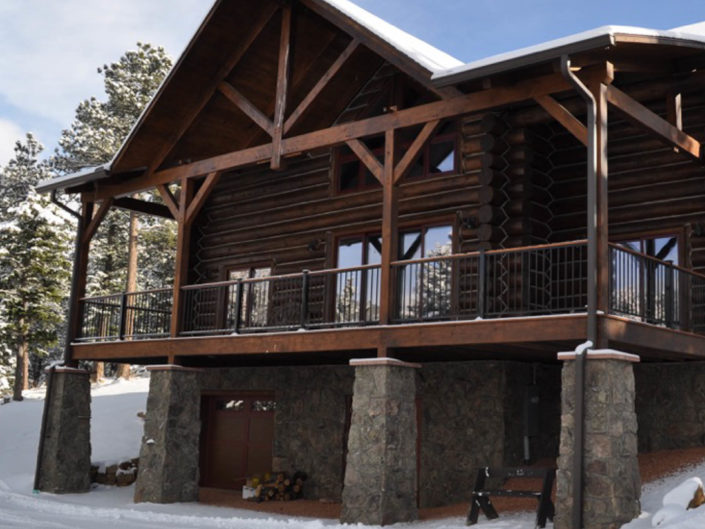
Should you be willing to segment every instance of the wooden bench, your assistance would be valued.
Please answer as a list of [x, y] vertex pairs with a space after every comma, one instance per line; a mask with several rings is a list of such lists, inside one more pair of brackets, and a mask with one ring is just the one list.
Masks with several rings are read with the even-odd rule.
[[[485, 467], [479, 469], [472, 494], [471, 505], [467, 516], [466, 525], [472, 525], [478, 522], [479, 511], [482, 511], [488, 519], [496, 519], [498, 515], [491, 501], [491, 496], [502, 497], [536, 498], [538, 502], [536, 521], [536, 527], [541, 528], [545, 527], [547, 519], [552, 521], [555, 511], [551, 496], [555, 473], [555, 469], [514, 467], [502, 468], [493, 468]], [[539, 478], [543, 480], [541, 490], [486, 489], [485, 485], [487, 478], [497, 478], [503, 484], [510, 478]]]

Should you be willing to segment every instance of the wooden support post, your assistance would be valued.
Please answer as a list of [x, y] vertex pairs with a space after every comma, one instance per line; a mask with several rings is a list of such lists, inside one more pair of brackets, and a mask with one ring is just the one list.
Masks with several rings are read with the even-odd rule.
[[94, 203], [83, 200], [81, 217], [78, 222], [75, 244], [75, 249], [69, 311], [69, 318], [64, 353], [65, 366], [76, 367], [77, 363], [73, 361], [71, 344], [79, 337], [82, 324], [82, 307], [81, 298], [85, 296], [90, 240], [86, 240], [84, 236], [93, 216]]
[[395, 163], [395, 131], [392, 129], [385, 132], [385, 153], [383, 177], [383, 208], [382, 231], [381, 272], [380, 307], [380, 324], [385, 325], [390, 323], [393, 315], [395, 299], [395, 279], [390, 262], [397, 259], [397, 241], [398, 235], [397, 231], [398, 209], [398, 188], [394, 181]]
[[281, 169], [282, 145], [282, 141], [284, 126], [284, 122], [288, 92], [289, 70], [291, 47], [291, 27], [292, 9], [291, 4], [286, 4], [282, 10], [282, 19], [277, 80], [272, 148], [271, 169], [276, 170]]
[[[683, 131], [682, 116], [682, 96], [680, 92], [671, 91], [668, 96], [666, 101], [667, 119], [668, 122], [679, 130]], [[675, 153], [680, 152], [678, 147], [674, 147], [673, 149]]]
[[[607, 95], [608, 85], [601, 83], [597, 83], [592, 90], [596, 103], [596, 132], [597, 142], [596, 146], [597, 156], [596, 174], [597, 186], [596, 198], [597, 216], [597, 261], [598, 265], [597, 276], [597, 298], [596, 309], [604, 314], [608, 314], [609, 294], [609, 274], [610, 270], [609, 257], [608, 185], [608, 160], [607, 156], [608, 144], [608, 114]], [[598, 343], [594, 346], [598, 348], [607, 348], [606, 338], [598, 325]]]
[[179, 209], [178, 226], [173, 289], [172, 317], [171, 318], [171, 337], [177, 337], [179, 333], [181, 325], [182, 305], [182, 287], [188, 283], [188, 277], [191, 231], [191, 224], [186, 222], [188, 207], [191, 201], [193, 195], [194, 185], [194, 181], [187, 178], [182, 178], [181, 189], [179, 200]]

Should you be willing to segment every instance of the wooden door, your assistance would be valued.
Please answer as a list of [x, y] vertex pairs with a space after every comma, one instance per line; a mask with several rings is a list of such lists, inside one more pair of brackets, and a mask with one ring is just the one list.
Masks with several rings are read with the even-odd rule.
[[247, 478], [257, 474], [261, 475], [272, 470], [272, 449], [274, 430], [274, 413], [276, 405], [272, 394], [229, 393], [214, 395], [204, 395], [202, 402], [202, 415], [203, 419], [201, 443], [201, 486], [226, 489], [239, 489], [244, 485]]

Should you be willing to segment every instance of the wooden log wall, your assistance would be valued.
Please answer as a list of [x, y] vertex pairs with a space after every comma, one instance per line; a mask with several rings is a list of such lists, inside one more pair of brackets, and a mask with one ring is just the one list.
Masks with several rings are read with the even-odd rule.
[[[379, 232], [381, 227], [382, 203], [382, 188], [350, 193], [337, 193], [334, 187], [334, 150], [310, 157], [305, 156], [289, 160], [285, 171], [273, 172], [264, 166], [222, 177], [197, 220], [192, 280], [200, 283], [223, 280], [228, 269], [251, 266], [271, 266], [276, 274], [292, 273], [307, 269], [314, 270], [335, 266], [335, 241], [338, 236]], [[480, 166], [453, 175], [431, 176], [421, 179], [406, 179], [401, 181], [399, 203], [400, 227], [446, 223], [454, 225], [458, 219], [477, 216], [480, 198]], [[460, 250], [475, 249], [474, 229], [462, 229]]]
[[[609, 171], [609, 231], [612, 240], [650, 232], [679, 234], [684, 244], [684, 266], [705, 272], [705, 175], [705, 168], [652, 136], [643, 129], [623, 120], [621, 115], [610, 108], [609, 119], [608, 167]], [[555, 134], [551, 141], [554, 150], [548, 157], [552, 167], [549, 173], [554, 181], [551, 190], [553, 197], [550, 242], [584, 238], [586, 231], [586, 149], [558, 124], [551, 124]], [[702, 93], [688, 93], [683, 95], [683, 118], [684, 130], [701, 141], [705, 138], [705, 98]], [[665, 117], [665, 101], [647, 102], [653, 111]]]

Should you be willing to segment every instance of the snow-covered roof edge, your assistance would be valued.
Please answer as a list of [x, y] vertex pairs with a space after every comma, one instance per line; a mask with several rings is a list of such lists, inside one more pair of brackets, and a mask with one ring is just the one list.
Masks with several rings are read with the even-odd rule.
[[348, 0], [320, 0], [369, 31], [392, 46], [411, 60], [432, 73], [463, 66], [463, 62], [453, 57], [447, 53], [412, 35], [376, 16]]
[[43, 193], [57, 189], [64, 189], [85, 183], [106, 178], [110, 176], [110, 172], [111, 162], [94, 167], [84, 168], [77, 172], [54, 178], [46, 179], [39, 182], [35, 188], [38, 193]]
[[618, 26], [608, 25], [538, 44], [485, 58], [439, 72], [433, 74], [432, 79], [437, 86], [444, 86], [510, 69], [521, 61], [525, 65], [541, 62], [557, 57], [566, 52], [575, 53], [592, 49], [604, 45], [614, 44], [615, 36], [622, 35], [629, 35], [647, 37], [654, 37], [666, 40], [690, 41], [705, 45], [705, 35], [683, 31], [678, 28], [671, 30], [658, 30], [629, 26]]

